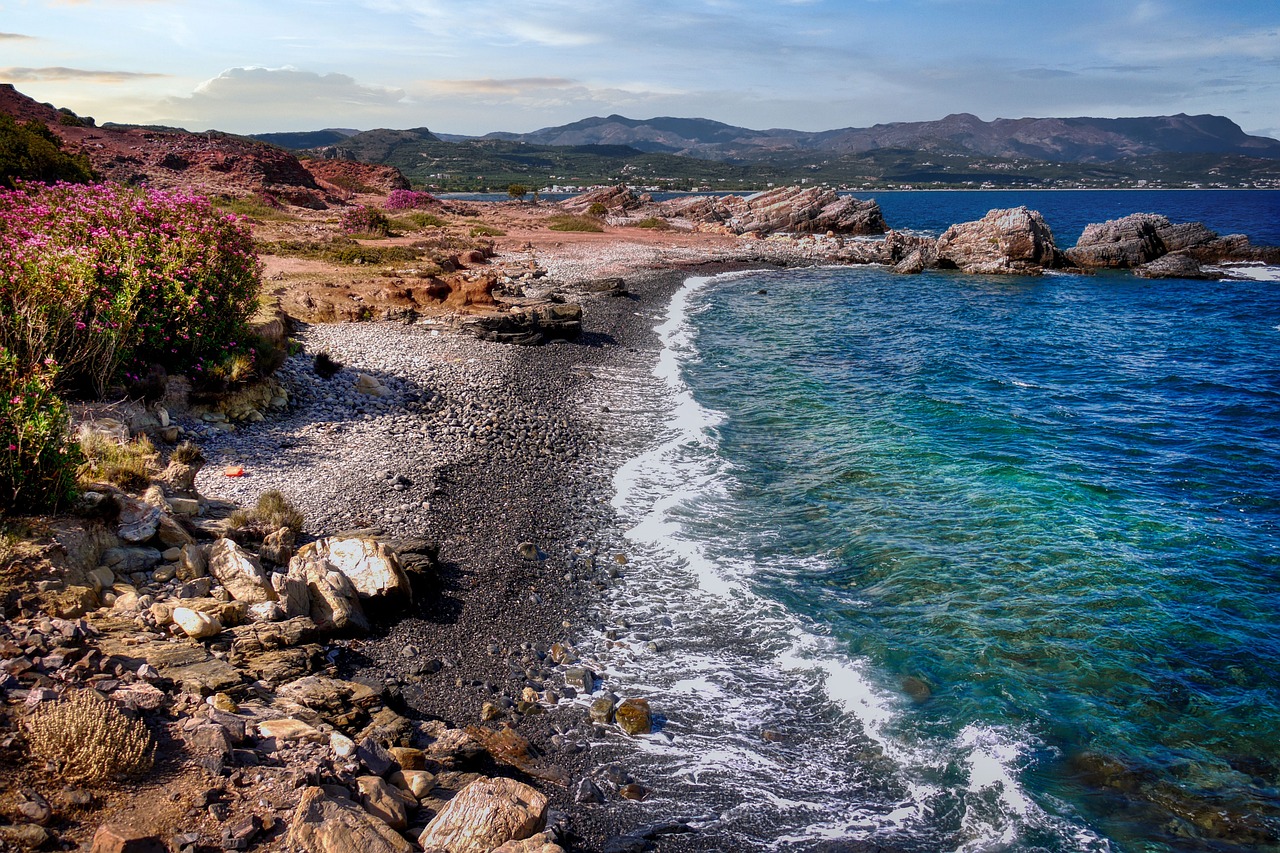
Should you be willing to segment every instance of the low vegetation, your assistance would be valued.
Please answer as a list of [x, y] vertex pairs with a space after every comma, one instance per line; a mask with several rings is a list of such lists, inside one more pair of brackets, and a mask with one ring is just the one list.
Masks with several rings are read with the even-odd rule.
[[434, 207], [439, 205], [439, 201], [431, 194], [426, 192], [400, 189], [391, 191], [384, 205], [385, 209], [389, 211], [416, 210]]
[[151, 769], [154, 760], [155, 744], [144, 722], [127, 716], [118, 703], [104, 698], [93, 689], [77, 690], [61, 701], [41, 703], [26, 721], [27, 739], [31, 751], [35, 756], [57, 764], [66, 780], [82, 782], [100, 782], [114, 778], [137, 776]]
[[633, 223], [634, 227], [645, 229], [660, 230], [671, 230], [672, 226], [668, 221], [659, 217], [648, 217]]
[[158, 470], [159, 454], [150, 439], [144, 434], [129, 442], [122, 443], [103, 435], [91, 433], [82, 437], [79, 444], [84, 460], [79, 469], [79, 480], [85, 485], [96, 482], [108, 482], [128, 491], [140, 492], [146, 488]]
[[594, 217], [570, 215], [566, 214], [551, 217], [548, 221], [548, 228], [553, 231], [564, 232], [603, 232], [604, 228], [600, 221]]
[[82, 154], [71, 154], [63, 151], [61, 140], [40, 121], [31, 121], [20, 123], [7, 114], [0, 114], [0, 187], [14, 188], [24, 181], [51, 183], [59, 181], [82, 183], [93, 180], [93, 173], [88, 158]]
[[469, 230], [469, 236], [474, 237], [492, 237], [505, 236], [506, 232], [499, 228], [484, 224], [475, 224]]
[[251, 509], [237, 509], [228, 518], [229, 528], [250, 534], [255, 538], [260, 539], [282, 528], [287, 528], [295, 533], [300, 532], [304, 522], [304, 516], [284, 496], [280, 491], [272, 489], [261, 494], [255, 506]]

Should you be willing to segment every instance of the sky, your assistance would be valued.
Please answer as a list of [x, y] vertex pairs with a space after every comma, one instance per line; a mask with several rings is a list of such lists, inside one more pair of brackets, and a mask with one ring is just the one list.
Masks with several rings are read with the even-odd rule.
[[37, 3], [0, 0], [0, 80], [35, 98], [99, 120], [251, 133], [342, 128], [425, 127], [444, 133], [526, 132], [598, 115], [702, 117], [755, 129], [786, 128], [809, 131], [936, 119], [959, 111], [985, 119], [1058, 116], [1107, 117], [1211, 113], [1230, 117], [1248, 132], [1280, 138], [1280, 0], [1076, 0], [1070, 3], [993, 0], [559, 0], [276, 0], [57, 0]]

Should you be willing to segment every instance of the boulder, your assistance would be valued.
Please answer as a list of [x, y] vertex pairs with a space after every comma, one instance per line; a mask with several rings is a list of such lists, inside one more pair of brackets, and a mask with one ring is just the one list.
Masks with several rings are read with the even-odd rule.
[[545, 827], [547, 804], [546, 797], [528, 785], [506, 778], [482, 778], [471, 783], [446, 804], [421, 833], [418, 840], [424, 851], [448, 851], [452, 853], [486, 853], [509, 842], [526, 839], [541, 831]]
[[277, 596], [267, 572], [263, 569], [258, 559], [230, 539], [224, 538], [215, 541], [210, 547], [208, 555], [208, 571], [227, 591], [235, 600], [253, 604], [277, 600]]
[[161, 512], [157, 507], [122, 496], [116, 496], [120, 508], [117, 534], [122, 541], [131, 545], [139, 545], [148, 541], [157, 533], [160, 524]]
[[363, 853], [414, 853], [414, 846], [388, 826], [349, 800], [330, 798], [320, 787], [309, 787], [304, 792], [291, 821], [288, 841], [291, 846], [313, 853], [349, 853], [354, 850]]
[[511, 841], [493, 850], [492, 853], [563, 853], [563, 848], [554, 842], [550, 830], [519, 841]]
[[93, 837], [90, 853], [167, 853], [167, 846], [155, 835], [141, 828], [122, 824], [115, 823], [101, 825]]
[[[394, 829], [402, 831], [408, 827], [408, 810], [404, 794], [378, 776], [361, 776], [356, 779], [360, 797], [360, 802], [366, 811]], [[415, 798], [413, 803], [416, 808], [417, 802]]]
[[408, 577], [401, 568], [396, 553], [378, 540], [366, 538], [345, 538], [329, 537], [306, 545], [298, 553], [298, 557], [305, 560], [323, 560], [347, 577], [363, 600], [378, 599], [407, 604], [412, 602], [412, 591]]
[[619, 703], [614, 712], [617, 723], [622, 730], [629, 735], [649, 734], [652, 730], [652, 718], [650, 706], [648, 700], [639, 698], [628, 698]]
[[287, 566], [295, 552], [295, 545], [296, 535], [293, 529], [288, 527], [282, 527], [266, 536], [259, 551], [260, 558], [282, 566]]
[[480, 339], [495, 342], [529, 346], [542, 344], [551, 339], [576, 339], [582, 332], [582, 308], [578, 304], [547, 301], [533, 301], [510, 306], [506, 311], [495, 311], [461, 317], [459, 321], [459, 329]]
[[207, 550], [196, 544], [190, 544], [182, 546], [175, 575], [184, 582], [204, 577], [208, 574]]
[[289, 564], [288, 577], [305, 582], [309, 607], [308, 615], [322, 631], [369, 631], [370, 624], [361, 604], [359, 593], [350, 579], [314, 550], [309, 551], [305, 548]]
[[176, 607], [172, 612], [172, 621], [178, 625], [191, 639], [202, 639], [220, 634], [223, 628], [218, 619], [210, 614], [184, 607]]
[[1211, 243], [1219, 236], [1201, 223], [1174, 224], [1161, 214], [1135, 213], [1120, 219], [1088, 225], [1074, 247], [1066, 252], [1066, 258], [1073, 265], [1084, 268], [1135, 268], [1170, 253]]
[[953, 225], [938, 239], [936, 246], [937, 265], [941, 268], [959, 269], [970, 274], [987, 275], [1017, 274], [1032, 275], [1041, 273], [1043, 269], [1063, 266], [1063, 258], [1056, 246], [1050, 229], [1039, 212], [1020, 207], [1014, 209], [992, 210], [980, 220]]
[[639, 208], [643, 203], [642, 197], [627, 185], [595, 189], [560, 202], [560, 207], [572, 213], [581, 215], [589, 212], [593, 205], [600, 204], [610, 213], [619, 214]]

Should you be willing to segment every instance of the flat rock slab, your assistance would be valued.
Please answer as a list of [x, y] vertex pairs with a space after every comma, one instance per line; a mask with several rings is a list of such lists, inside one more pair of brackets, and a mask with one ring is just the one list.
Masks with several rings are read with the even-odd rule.
[[323, 789], [312, 787], [305, 790], [292, 819], [288, 839], [290, 845], [314, 853], [350, 853], [357, 850], [363, 853], [414, 853], [415, 847], [401, 835], [348, 799], [334, 799], [327, 797]]

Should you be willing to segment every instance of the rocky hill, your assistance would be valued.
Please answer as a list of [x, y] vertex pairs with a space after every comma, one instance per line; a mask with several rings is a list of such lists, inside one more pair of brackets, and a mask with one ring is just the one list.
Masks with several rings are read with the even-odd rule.
[[144, 184], [161, 189], [178, 189], [214, 195], [245, 196], [265, 193], [281, 201], [304, 207], [323, 208], [332, 198], [292, 152], [260, 141], [217, 132], [195, 133], [173, 128], [117, 126], [98, 127], [93, 119], [77, 117], [74, 113], [34, 101], [8, 84], [0, 84], [0, 111], [23, 121], [41, 121], [62, 139], [66, 150], [86, 153], [95, 172], [103, 178], [128, 184]]
[[1280, 140], [1249, 135], [1228, 118], [1210, 115], [1183, 115], [1112, 119], [1090, 118], [1031, 118], [985, 121], [963, 112], [936, 121], [882, 124], [867, 128], [846, 128], [815, 133], [784, 129], [752, 130], [703, 119], [661, 118], [637, 120], [615, 115], [594, 118], [524, 134], [496, 133], [486, 137], [539, 145], [573, 146], [593, 144], [626, 145], [647, 152], [671, 153], [715, 159], [745, 158], [762, 160], [783, 152], [823, 152], [833, 154], [860, 154], [880, 149], [901, 149], [947, 153], [964, 153], [1006, 158], [1031, 158], [1050, 162], [1101, 163], [1147, 155], [1214, 153], [1280, 159]]

